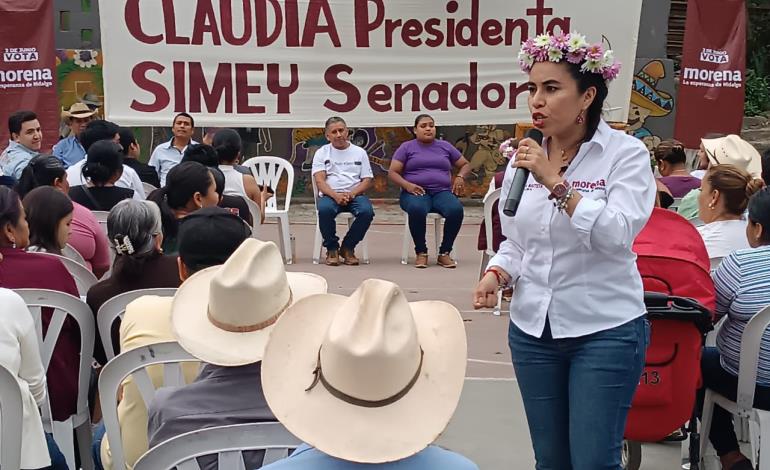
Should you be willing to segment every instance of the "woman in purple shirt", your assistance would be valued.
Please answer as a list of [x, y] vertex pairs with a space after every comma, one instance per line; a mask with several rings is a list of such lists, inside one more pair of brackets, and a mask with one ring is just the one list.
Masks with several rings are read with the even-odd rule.
[[701, 180], [691, 175], [686, 166], [686, 157], [683, 144], [681, 142], [671, 139], [662, 141], [655, 150], [654, 155], [658, 169], [661, 175], [659, 179], [670, 191], [674, 198], [681, 198], [694, 189], [700, 188]]
[[[464, 188], [464, 180], [470, 172], [468, 162], [456, 148], [447, 142], [435, 139], [435, 123], [432, 117], [422, 113], [415, 120], [414, 132], [416, 139], [405, 142], [395, 152], [389, 170], [389, 179], [402, 188], [400, 199], [400, 207], [409, 215], [409, 227], [415, 246], [416, 257], [415, 268], [426, 268], [428, 264], [428, 252], [426, 242], [426, 215], [431, 212], [440, 214], [445, 220], [443, 236], [437, 259], [438, 265], [447, 268], [456, 268], [456, 263], [450, 256], [454, 242], [462, 225], [463, 217], [463, 207], [457, 196], [462, 195]], [[453, 166], [459, 170], [453, 182], [452, 173]]]

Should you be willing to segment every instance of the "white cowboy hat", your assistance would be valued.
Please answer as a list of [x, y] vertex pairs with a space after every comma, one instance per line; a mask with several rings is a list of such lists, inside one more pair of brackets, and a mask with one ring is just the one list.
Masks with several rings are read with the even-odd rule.
[[463, 385], [467, 358], [467, 345], [463, 320], [458, 310], [450, 304], [442, 301], [423, 301], [410, 303], [397, 285], [387, 281], [370, 279], [363, 282], [350, 297], [328, 294], [310, 296], [292, 305], [277, 322], [267, 346], [262, 366], [263, 391], [271, 410], [290, 432], [326, 454], [352, 462], [377, 463], [396, 461], [418, 453], [436, 440], [446, 427], [457, 406]]
[[181, 346], [191, 354], [205, 362], [223, 366], [237, 366], [261, 361], [269, 334], [275, 322], [293, 302], [312, 294], [326, 293], [327, 283], [323, 277], [308, 273], [285, 272], [282, 258], [276, 245], [272, 242], [265, 242], [250, 238], [245, 240], [223, 265], [205, 269], [194, 274], [179, 287], [172, 303], [171, 318], [173, 332]]
[[709, 160], [712, 165], [728, 164], [733, 165], [747, 172], [754, 178], [761, 178], [761, 157], [757, 149], [737, 135], [732, 134], [724, 137], [709, 139], [701, 139], [704, 149]]
[[91, 117], [97, 112], [84, 103], [80, 102], [76, 102], [70, 106], [69, 110], [63, 112], [62, 115], [65, 118], [86, 118]]

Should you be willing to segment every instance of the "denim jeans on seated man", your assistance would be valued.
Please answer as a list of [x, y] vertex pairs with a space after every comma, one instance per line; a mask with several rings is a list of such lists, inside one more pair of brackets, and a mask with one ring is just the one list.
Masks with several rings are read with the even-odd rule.
[[[374, 217], [374, 211], [368, 196], [358, 195], [346, 205], [341, 206], [331, 197], [325, 195], [318, 198], [317, 205], [319, 224], [319, 228], [323, 238], [323, 246], [330, 251], [338, 250], [340, 246], [352, 250], [364, 239]], [[336, 216], [342, 212], [349, 212], [353, 214], [354, 221], [340, 245], [339, 238], [336, 234]]]
[[462, 225], [464, 214], [462, 203], [451, 191], [441, 191], [433, 194], [427, 193], [421, 196], [414, 195], [402, 190], [400, 197], [400, 206], [409, 216], [409, 229], [415, 245], [416, 254], [428, 253], [426, 241], [426, 222], [428, 213], [438, 213], [445, 219], [444, 230], [441, 245], [439, 249], [439, 254], [447, 254], [452, 252], [454, 243]]

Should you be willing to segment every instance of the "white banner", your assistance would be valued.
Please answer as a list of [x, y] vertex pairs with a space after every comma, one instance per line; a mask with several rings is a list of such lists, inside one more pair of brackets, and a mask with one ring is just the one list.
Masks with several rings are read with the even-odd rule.
[[613, 82], [606, 106], [606, 119], [625, 122], [628, 110], [642, 0], [121, 0], [100, 1], [106, 109], [107, 118], [127, 126], [169, 125], [172, 114], [183, 111], [193, 114], [200, 125], [236, 127], [320, 127], [328, 116], [339, 115], [355, 126], [409, 126], [418, 113], [434, 114], [439, 125], [501, 124], [531, 120], [527, 105], [527, 77], [519, 68], [516, 59], [521, 41], [545, 31], [580, 31], [592, 42], [608, 42], [624, 66], [621, 76]]

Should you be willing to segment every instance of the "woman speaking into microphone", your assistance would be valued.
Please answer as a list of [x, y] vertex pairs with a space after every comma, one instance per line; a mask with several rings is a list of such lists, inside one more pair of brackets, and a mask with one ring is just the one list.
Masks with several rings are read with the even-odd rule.
[[523, 168], [530, 173], [515, 217], [500, 214], [504, 241], [475, 290], [474, 308], [494, 307], [497, 289], [514, 286], [508, 337], [515, 372], [522, 395], [538, 469], [619, 470], [626, 415], [640, 377], [649, 335], [641, 282], [631, 245], [653, 211], [656, 188], [646, 147], [641, 141], [611, 128], [601, 117], [609, 82], [619, 74], [620, 65], [602, 45], [589, 45], [582, 35], [542, 35], [523, 43], [518, 62], [529, 75], [529, 106], [535, 126], [545, 137], [541, 145], [529, 137], [520, 141], [512, 164], [506, 171], [501, 198], [505, 202], [515, 172]]

